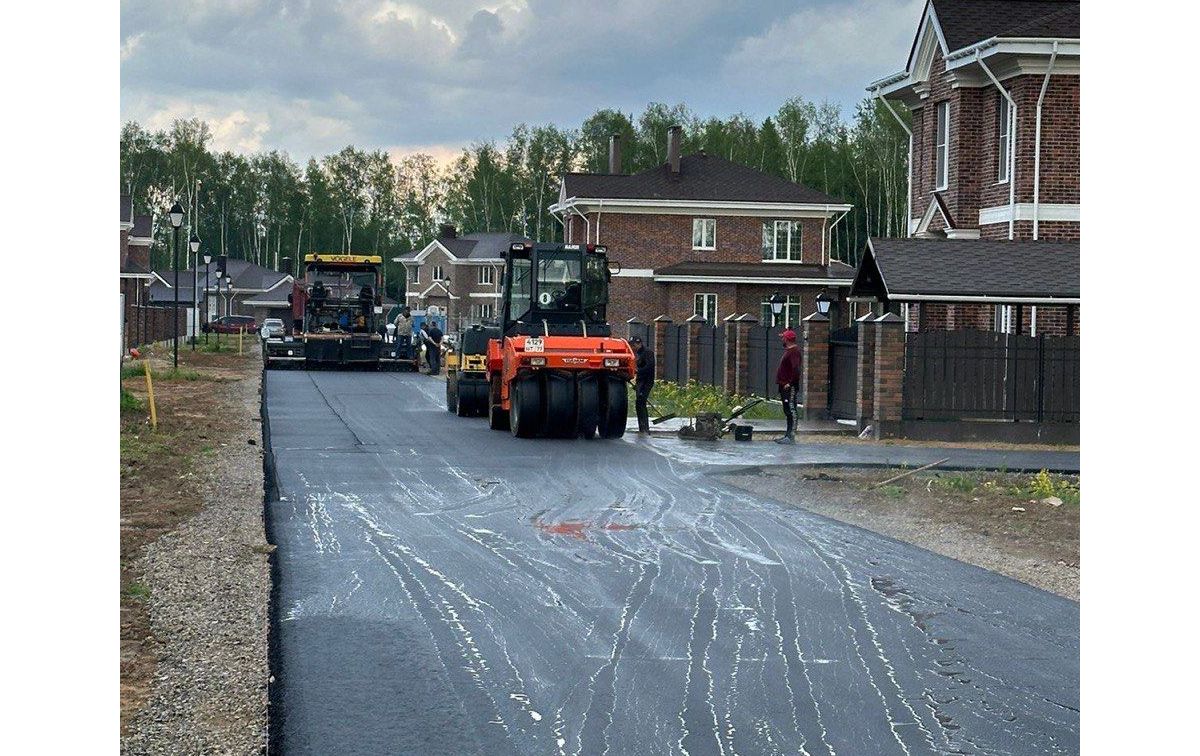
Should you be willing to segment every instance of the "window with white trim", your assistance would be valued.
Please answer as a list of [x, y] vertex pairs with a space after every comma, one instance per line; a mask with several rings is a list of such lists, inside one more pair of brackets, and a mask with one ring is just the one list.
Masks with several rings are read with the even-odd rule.
[[769, 261], [801, 261], [802, 241], [801, 222], [785, 220], [764, 221], [762, 228], [762, 259]]
[[1007, 334], [1012, 333], [1014, 322], [1014, 309], [1012, 305], [996, 305], [995, 328], [997, 332]]
[[702, 317], [711, 324], [715, 324], [717, 320], [717, 295], [714, 293], [698, 293], [694, 295], [694, 314]]
[[937, 109], [936, 138], [935, 144], [936, 166], [936, 173], [935, 178], [936, 190], [943, 190], [948, 187], [949, 142], [950, 124], [950, 105], [947, 100], [938, 104]]
[[715, 241], [716, 219], [709, 219], [695, 218], [693, 221], [693, 240], [692, 238], [693, 249], [700, 250], [716, 250]]
[[442, 265], [434, 265], [432, 269], [432, 281], [440, 281], [444, 280], [444, 273]]
[[997, 175], [997, 183], [1004, 183], [1008, 181], [1009, 177], [1011, 138], [1011, 109], [1007, 98], [1000, 94], [998, 96], [997, 121], [997, 139], [998, 147], [997, 158], [998, 162]]
[[420, 266], [413, 266], [410, 268], [411, 276], [410, 283], [414, 284], [418, 284], [420, 281]]
[[495, 269], [489, 265], [484, 265], [479, 268], [478, 275], [478, 283], [482, 285], [489, 285], [494, 284], [495, 278]]
[[490, 303], [480, 303], [472, 306], [472, 318], [479, 320], [488, 320], [492, 319], [494, 311], [494, 305]]
[[772, 327], [799, 328], [803, 317], [801, 295], [787, 295], [779, 316], [774, 315], [769, 298], [763, 298], [760, 322]]

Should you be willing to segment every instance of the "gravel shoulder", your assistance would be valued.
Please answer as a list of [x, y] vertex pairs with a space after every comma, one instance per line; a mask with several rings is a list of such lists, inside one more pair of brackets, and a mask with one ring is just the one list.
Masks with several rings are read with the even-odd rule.
[[1080, 574], [1078, 478], [1050, 477], [1060, 487], [1057, 507], [1031, 488], [1034, 476], [991, 473], [917, 473], [885, 486], [875, 485], [903, 470], [802, 467], [774, 467], [722, 475], [723, 480], [747, 491], [903, 541], [949, 557], [993, 571], [1062, 596], [1078, 601]]
[[[199, 449], [180, 449], [177, 495], [153, 497], [165, 511], [127, 513], [123, 504], [123, 547], [127, 522], [157, 516], [161, 525], [122, 569], [136, 585], [137, 606], [125, 611], [130, 589], [123, 591], [122, 688], [122, 754], [262, 753], [266, 750], [268, 730], [268, 607], [270, 588], [269, 552], [263, 528], [263, 443], [260, 416], [261, 365], [255, 353], [230, 365], [228, 359], [205, 366], [203, 356], [191, 368], [223, 377], [220, 381], [198, 385], [156, 384], [160, 423], [175, 421], [178, 436], [203, 432], [207, 442]], [[164, 489], [163, 472], [148, 461], [138, 468], [145, 476], [157, 476], [159, 493]], [[219, 426], [190, 427], [212, 411], [222, 414]], [[128, 654], [126, 626], [144, 636]], [[170, 402], [171, 388], [186, 394], [186, 401]], [[123, 449], [122, 479], [127, 476]]]

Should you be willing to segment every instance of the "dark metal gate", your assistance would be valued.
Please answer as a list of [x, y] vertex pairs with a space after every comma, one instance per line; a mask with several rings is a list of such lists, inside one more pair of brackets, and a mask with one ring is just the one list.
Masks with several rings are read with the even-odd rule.
[[857, 412], [858, 325], [835, 330], [830, 333], [829, 350], [829, 412], [836, 419], [855, 419]]
[[658, 356], [663, 365], [663, 379], [679, 383], [685, 381], [687, 370], [687, 325], [672, 325], [667, 329], [664, 347], [664, 354]]
[[723, 327], [704, 325], [699, 330], [697, 341], [688, 345], [689, 350], [695, 348], [698, 352], [698, 374], [696, 378], [697, 382], [717, 386], [724, 386], [724, 363], [725, 335]]
[[779, 333], [779, 329], [763, 325], [756, 325], [748, 328], [748, 392], [753, 395], [763, 397], [774, 397], [777, 393], [775, 377], [784, 349]]

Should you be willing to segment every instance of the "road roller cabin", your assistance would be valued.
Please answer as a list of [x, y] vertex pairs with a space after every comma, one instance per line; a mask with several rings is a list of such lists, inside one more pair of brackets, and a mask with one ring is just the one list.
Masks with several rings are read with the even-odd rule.
[[606, 248], [593, 245], [515, 244], [508, 249], [505, 261], [499, 338], [489, 340], [487, 353], [488, 413], [491, 429], [508, 429], [517, 437], [614, 438], [624, 435], [627, 413], [627, 383], [634, 377], [634, 354], [625, 340], [613, 336], [607, 318], [610, 272]]

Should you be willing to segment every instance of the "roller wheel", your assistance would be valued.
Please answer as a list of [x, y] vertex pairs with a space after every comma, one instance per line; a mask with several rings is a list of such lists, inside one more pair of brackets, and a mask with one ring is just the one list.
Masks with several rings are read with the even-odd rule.
[[546, 378], [546, 399], [545, 432], [547, 436], [558, 438], [575, 437], [577, 426], [577, 408], [574, 376], [568, 373], [547, 373]]
[[468, 395], [470, 397], [469, 408], [469, 412], [471, 416], [481, 417], [487, 415], [488, 403], [488, 398], [486, 385], [476, 383], [472, 385]]
[[541, 389], [541, 383], [537, 376], [516, 381], [512, 387], [511, 400], [511, 421], [510, 428], [512, 435], [522, 438], [530, 438], [539, 434], [542, 430]]
[[448, 379], [446, 385], [446, 405], [447, 411], [455, 413], [459, 416], [463, 416], [462, 407], [457, 387], [454, 382]]
[[602, 438], [610, 439], [623, 437], [625, 431], [628, 413], [628, 397], [625, 382], [618, 378], [606, 375], [601, 384], [599, 433]]
[[578, 375], [576, 388], [577, 404], [576, 433], [584, 439], [590, 439], [594, 437], [599, 423], [600, 415], [600, 378], [593, 373], [582, 373]]
[[500, 407], [500, 379], [497, 377], [491, 382], [488, 400], [488, 409], [489, 427], [493, 430], [509, 430], [509, 413]]

